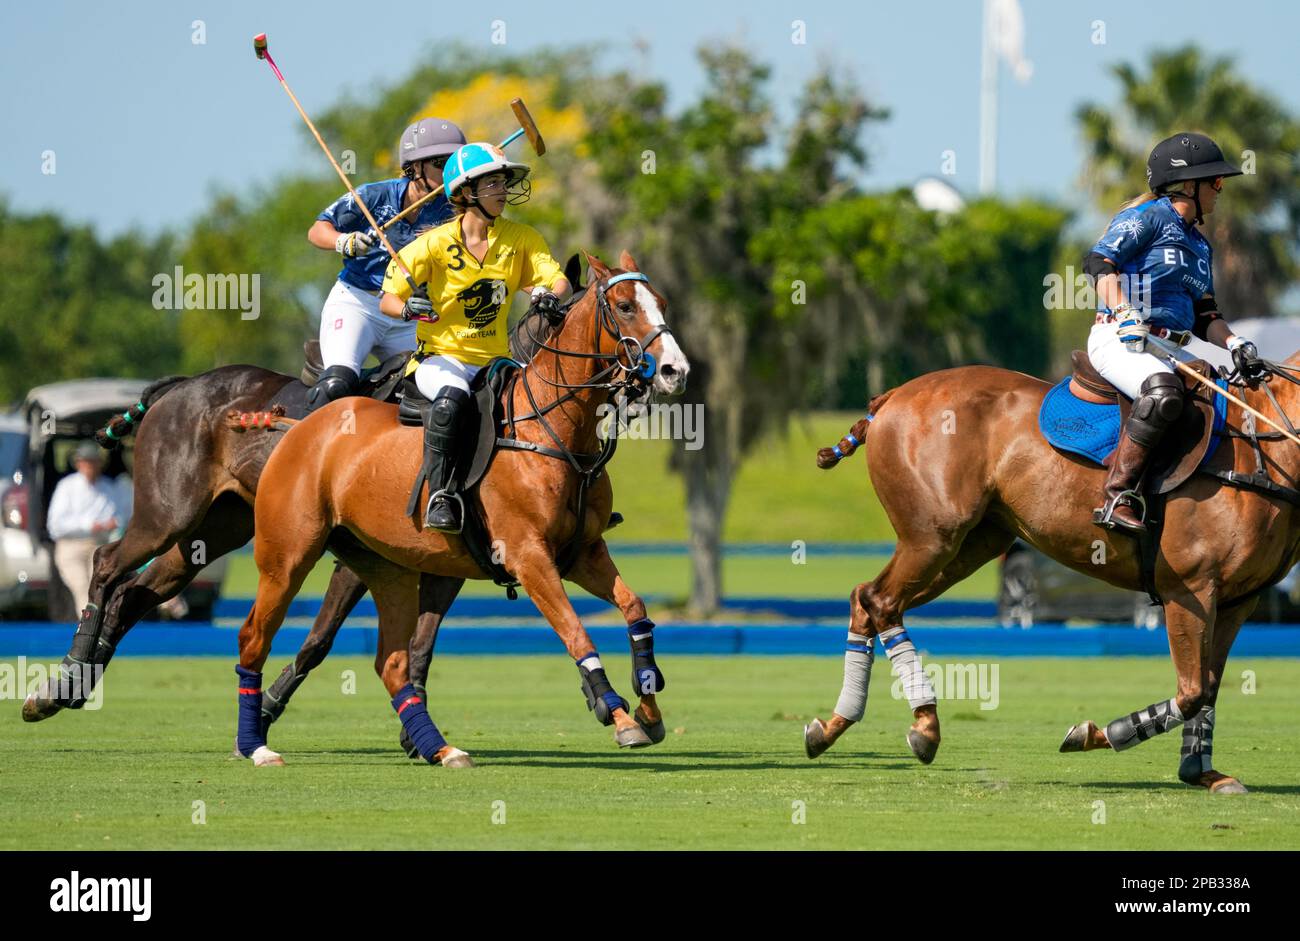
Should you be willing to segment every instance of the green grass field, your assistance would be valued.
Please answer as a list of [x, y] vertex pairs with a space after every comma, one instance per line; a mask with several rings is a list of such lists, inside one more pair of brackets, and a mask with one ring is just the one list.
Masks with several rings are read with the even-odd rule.
[[[917, 764], [902, 741], [910, 716], [905, 703], [891, 698], [889, 673], [878, 663], [867, 719], [821, 759], [810, 763], [801, 752], [801, 724], [815, 712], [825, 717], [838, 691], [841, 666], [837, 658], [676, 658], [666, 654], [668, 740], [650, 749], [621, 753], [583, 707], [574, 668], [561, 657], [436, 659], [430, 680], [432, 713], [450, 740], [475, 755], [479, 768], [455, 772], [406, 761], [396, 749], [398, 723], [366, 659], [334, 657], [306, 684], [270, 737], [289, 765], [265, 770], [229, 757], [235, 718], [234, 671], [225, 659], [118, 659], [105, 678], [103, 711], [62, 714], [37, 725], [22, 725], [11, 702], [0, 743], [0, 849], [240, 848], [499, 849], [1293, 849], [1300, 848], [1300, 768], [1288, 725], [1300, 706], [1300, 661], [1236, 661], [1219, 701], [1216, 765], [1253, 788], [1249, 796], [1213, 796], [1177, 783], [1179, 736], [1173, 733], [1127, 752], [1059, 755], [1056, 747], [1069, 724], [1086, 716], [1102, 722], [1168, 695], [1174, 678], [1168, 660], [1005, 660], [999, 663], [999, 707], [982, 712], [975, 701], [943, 702], [944, 742], [934, 766]], [[614, 680], [627, 686], [622, 653], [608, 658]], [[1245, 668], [1256, 671], [1257, 691], [1244, 695], [1239, 677]], [[356, 670], [356, 695], [340, 692], [344, 670]], [[202, 801], [207, 823], [195, 824], [196, 801]]]

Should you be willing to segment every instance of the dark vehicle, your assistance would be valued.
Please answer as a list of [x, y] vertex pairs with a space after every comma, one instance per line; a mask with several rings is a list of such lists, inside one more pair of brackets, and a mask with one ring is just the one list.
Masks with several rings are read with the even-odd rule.
[[[998, 616], [1004, 626], [1030, 627], [1036, 624], [1075, 620], [1130, 623], [1137, 627], [1155, 628], [1163, 625], [1163, 609], [1152, 605], [1145, 593], [1123, 590], [1059, 564], [1018, 539], [1004, 557], [1000, 566]], [[1264, 594], [1250, 620], [1254, 622], [1271, 623], [1300, 623], [1300, 600], [1295, 597], [1297, 590], [1297, 571], [1293, 570], [1280, 583]]]
[[[87, 440], [115, 414], [120, 414], [137, 402], [146, 381], [133, 379], [86, 379], [49, 384], [32, 389], [19, 411], [0, 417], [0, 619], [43, 618], [60, 621], [76, 621], [73, 598], [60, 579], [53, 563], [53, 544], [44, 526], [55, 486], [62, 477], [74, 471], [71, 460], [77, 445]], [[225, 572], [225, 559], [220, 559], [203, 569], [181, 595], [182, 603], [166, 609], [174, 617], [186, 611], [192, 619], [210, 619]], [[108, 453], [103, 473], [124, 488], [129, 487], [134, 444], [129, 438], [123, 447]]]

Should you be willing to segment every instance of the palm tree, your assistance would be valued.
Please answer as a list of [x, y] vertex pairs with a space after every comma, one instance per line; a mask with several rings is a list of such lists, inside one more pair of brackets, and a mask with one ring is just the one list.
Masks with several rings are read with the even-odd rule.
[[1242, 166], [1247, 175], [1229, 181], [1214, 214], [1206, 219], [1205, 232], [1215, 248], [1215, 294], [1228, 317], [1273, 315], [1279, 295], [1292, 284], [1298, 270], [1297, 245], [1300, 234], [1300, 124], [1274, 97], [1244, 81], [1229, 58], [1210, 58], [1195, 46], [1152, 53], [1145, 75], [1127, 63], [1112, 68], [1122, 87], [1121, 102], [1113, 108], [1087, 102], [1076, 111], [1086, 148], [1083, 182], [1094, 195], [1099, 208], [1110, 216], [1125, 200], [1145, 191], [1145, 166], [1150, 149], [1159, 140], [1183, 130], [1195, 130], [1215, 138], [1229, 160]]

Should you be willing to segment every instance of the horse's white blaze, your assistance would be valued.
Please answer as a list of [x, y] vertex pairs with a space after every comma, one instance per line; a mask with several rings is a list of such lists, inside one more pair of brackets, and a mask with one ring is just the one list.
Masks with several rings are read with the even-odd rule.
[[[676, 340], [671, 334], [661, 334], [657, 339], [660, 345], [660, 353], [657, 357], [659, 367], [654, 380], [654, 385], [659, 392], [670, 393], [676, 391], [685, 380], [690, 368], [688, 361]], [[653, 293], [642, 283], [635, 283], [636, 299], [653, 327], [665, 324], [662, 310]], [[677, 372], [677, 378], [670, 382], [664, 379], [663, 366], [670, 366]]]

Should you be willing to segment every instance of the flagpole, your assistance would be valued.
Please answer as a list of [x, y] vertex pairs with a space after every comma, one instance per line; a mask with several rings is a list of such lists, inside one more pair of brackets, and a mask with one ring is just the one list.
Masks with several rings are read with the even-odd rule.
[[980, 108], [980, 149], [979, 190], [981, 194], [989, 194], [994, 190], [996, 183], [997, 118], [997, 84], [998, 74], [997, 55], [993, 47], [992, 22], [994, 0], [983, 0], [982, 52], [981, 59]]

